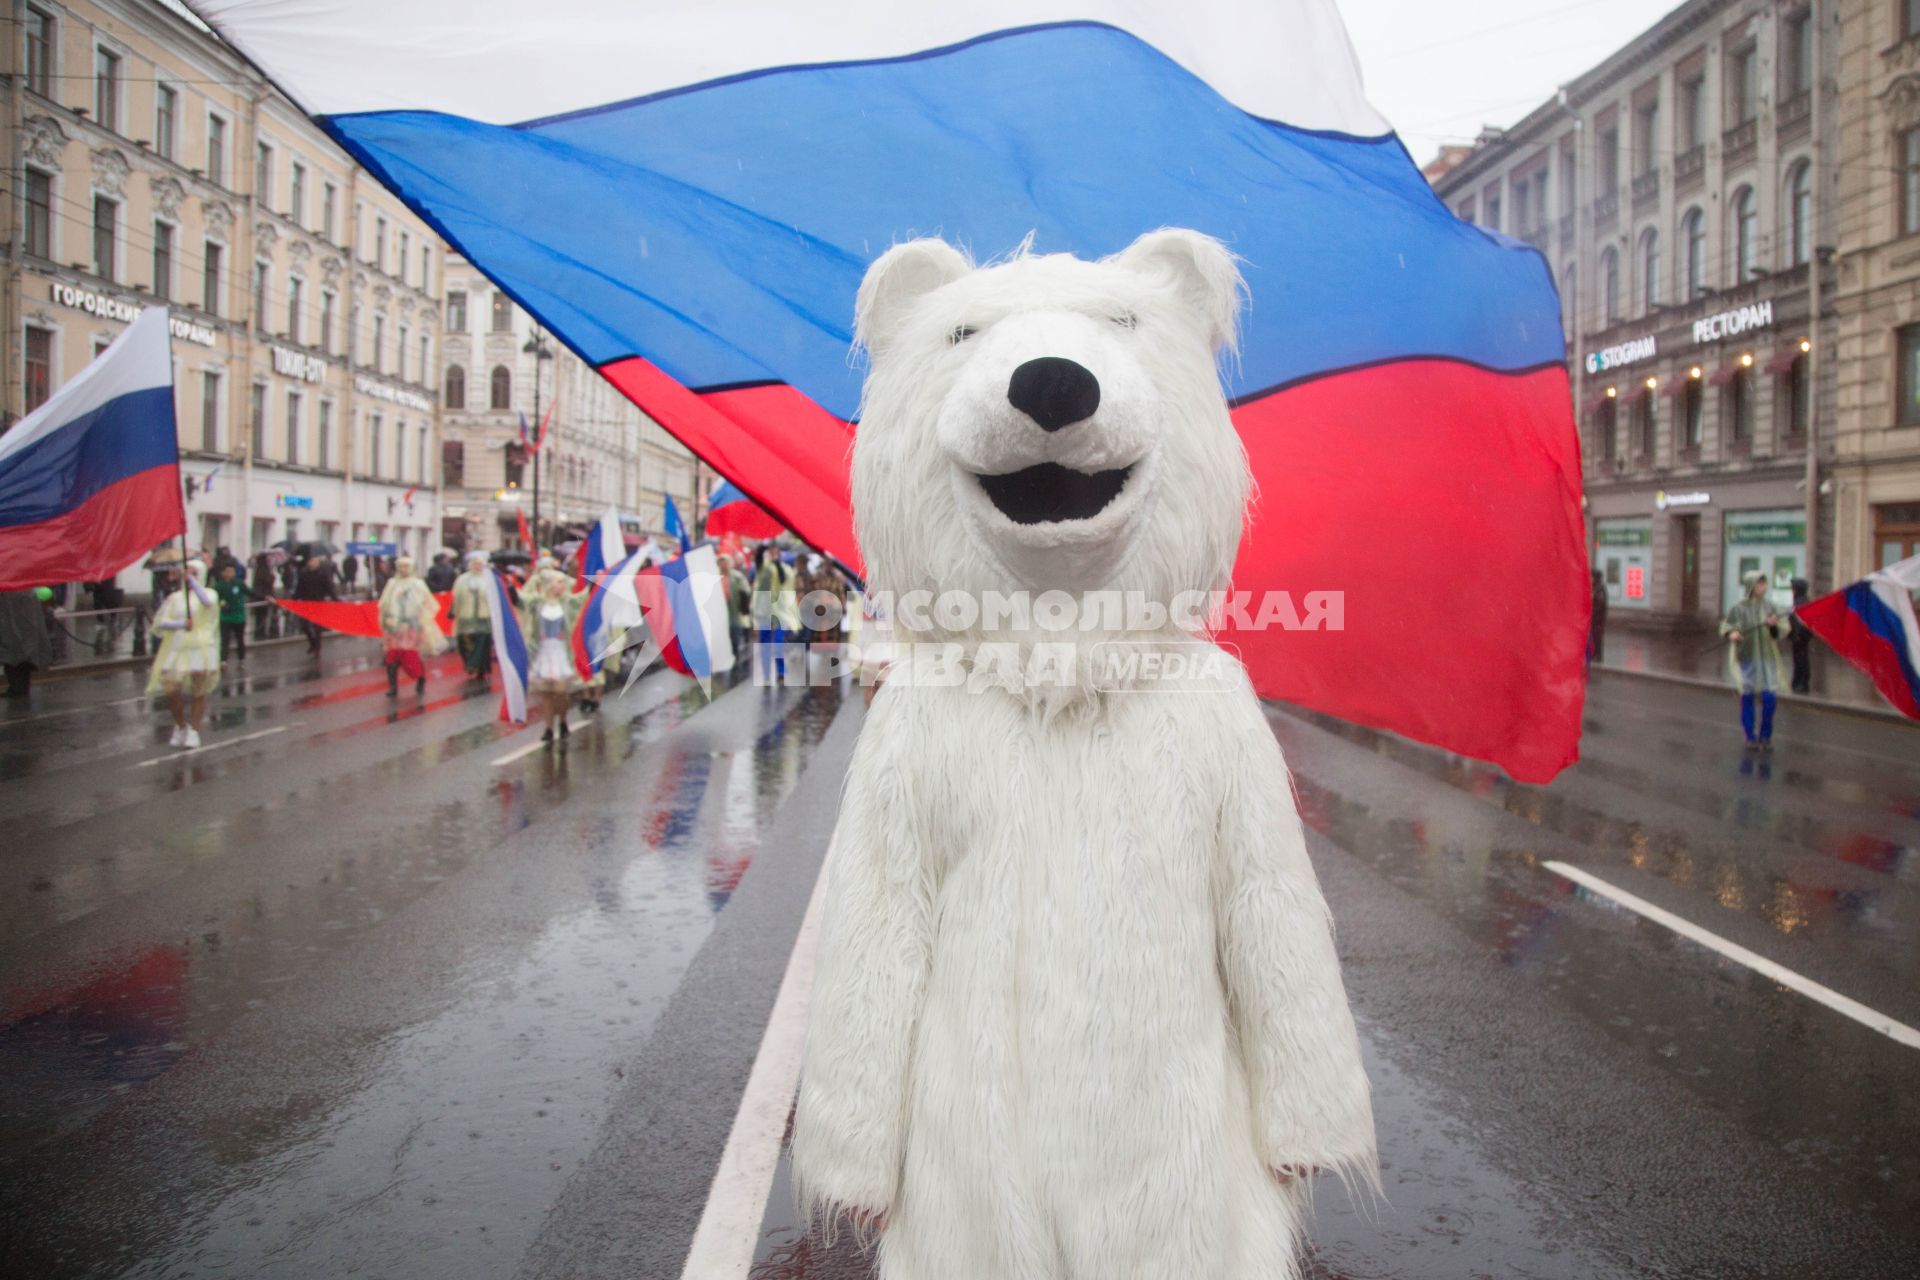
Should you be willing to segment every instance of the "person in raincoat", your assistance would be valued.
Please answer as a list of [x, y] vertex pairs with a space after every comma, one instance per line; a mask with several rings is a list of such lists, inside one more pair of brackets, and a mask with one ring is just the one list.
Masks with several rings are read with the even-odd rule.
[[1768, 581], [1762, 572], [1749, 572], [1743, 580], [1745, 591], [1741, 600], [1731, 607], [1719, 627], [1728, 644], [1729, 674], [1741, 690], [1741, 720], [1748, 748], [1770, 752], [1777, 693], [1781, 690], [1781, 658], [1777, 642], [1782, 622], [1769, 596]]
[[165, 697], [175, 723], [169, 745], [189, 749], [201, 747], [200, 731], [205, 719], [206, 699], [220, 681], [220, 598], [203, 583], [205, 564], [198, 558], [187, 562], [181, 587], [167, 596], [156, 614], [151, 628], [161, 639], [150, 669], [146, 695]]
[[416, 694], [424, 695], [425, 681], [424, 660], [445, 651], [449, 643], [437, 622], [438, 604], [423, 580], [415, 576], [413, 558], [401, 555], [395, 563], [395, 573], [383, 589], [378, 604], [379, 619], [386, 648], [385, 660], [389, 683], [388, 697], [397, 697], [399, 673], [403, 670], [415, 680]]
[[36, 669], [46, 670], [54, 662], [45, 602], [52, 597], [43, 587], [0, 593], [0, 664], [7, 677], [6, 697], [23, 698], [30, 696], [31, 674]]
[[531, 658], [527, 690], [538, 702], [546, 725], [541, 740], [550, 744], [555, 741], [556, 727], [560, 741], [570, 735], [565, 716], [572, 693], [581, 684], [572, 651], [571, 639], [575, 622], [584, 603], [584, 596], [574, 590], [573, 581], [557, 570], [549, 574], [536, 574], [522, 594], [522, 626]]
[[488, 559], [484, 552], [474, 552], [468, 556], [467, 571], [455, 579], [452, 589], [455, 641], [461, 653], [469, 681], [485, 682], [488, 678], [491, 665], [492, 633], [491, 605], [492, 589]]

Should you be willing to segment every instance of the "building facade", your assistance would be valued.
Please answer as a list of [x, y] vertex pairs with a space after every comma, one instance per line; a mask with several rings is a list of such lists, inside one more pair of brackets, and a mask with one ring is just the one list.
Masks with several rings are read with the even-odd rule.
[[1737, 598], [1745, 573], [1764, 572], [1782, 606], [1796, 577], [1831, 583], [1835, 569], [1834, 514], [1818, 493], [1840, 434], [1833, 241], [1837, 200], [1829, 163], [1836, 141], [1834, 4], [1796, 0], [1690, 0], [1508, 130], [1491, 132], [1436, 179], [1435, 188], [1460, 217], [1533, 244], [1545, 255], [1559, 288], [1582, 445], [1593, 568], [1603, 573], [1614, 617], [1678, 629], [1706, 626]]
[[438, 546], [441, 245], [430, 231], [229, 49], [183, 11], [140, 0], [14, 1], [6, 105], [13, 198], [7, 204], [0, 412], [7, 426], [44, 401], [150, 304], [172, 308], [176, 402], [190, 542], [247, 555], [284, 540], [391, 541], [418, 555]]
[[1840, 376], [1831, 473], [1821, 487], [1835, 519], [1836, 580], [1845, 581], [1920, 552], [1920, 4], [1842, 0], [1838, 39], [1839, 109], [1837, 279], [1834, 307]]
[[462, 549], [523, 549], [519, 518], [534, 522], [535, 457], [520, 433], [523, 420], [532, 434], [543, 419], [549, 424], [538, 457], [540, 539], [555, 542], [582, 534], [611, 507], [618, 510], [629, 537], [665, 536], [664, 504], [669, 495], [685, 520], [695, 521], [711, 476], [687, 450], [610, 385], [594, 368], [542, 330], [525, 311], [457, 254], [446, 262], [442, 394], [444, 409], [444, 542]]

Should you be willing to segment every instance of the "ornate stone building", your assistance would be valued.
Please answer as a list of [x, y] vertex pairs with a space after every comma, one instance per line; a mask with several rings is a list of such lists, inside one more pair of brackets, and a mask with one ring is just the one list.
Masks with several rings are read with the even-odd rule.
[[442, 248], [434, 236], [234, 53], [182, 10], [140, 0], [26, 1], [13, 4], [5, 104], [7, 132], [18, 138], [6, 205], [4, 291], [0, 298], [0, 424], [8, 425], [39, 404], [112, 340], [144, 305], [169, 304], [174, 337], [176, 402], [191, 541], [247, 554], [284, 539], [393, 541], [409, 552], [430, 552], [438, 543], [438, 384]]

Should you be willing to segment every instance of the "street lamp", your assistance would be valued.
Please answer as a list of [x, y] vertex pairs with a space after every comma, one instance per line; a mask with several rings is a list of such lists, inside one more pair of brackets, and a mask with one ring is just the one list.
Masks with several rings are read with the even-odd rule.
[[[522, 347], [522, 353], [534, 356], [534, 410], [532, 446], [543, 445], [540, 426], [541, 404], [541, 364], [553, 360], [553, 350], [545, 343], [543, 330], [536, 325], [529, 339]], [[536, 546], [528, 549], [529, 555], [537, 559], [540, 536], [540, 453], [538, 447], [532, 447], [532, 517], [531, 530]]]

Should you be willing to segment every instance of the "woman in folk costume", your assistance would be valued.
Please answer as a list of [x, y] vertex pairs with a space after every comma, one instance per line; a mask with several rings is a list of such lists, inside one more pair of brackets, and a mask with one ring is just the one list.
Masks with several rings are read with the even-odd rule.
[[491, 609], [493, 592], [488, 558], [484, 552], [474, 552], [468, 556], [468, 571], [455, 580], [452, 592], [456, 642], [460, 649], [469, 680], [483, 682], [487, 680], [491, 664], [492, 629]]
[[431, 658], [446, 650], [449, 642], [438, 626], [438, 604], [423, 580], [415, 576], [413, 558], [403, 555], [395, 562], [395, 572], [382, 591], [378, 605], [379, 620], [386, 648], [385, 660], [389, 683], [388, 697], [397, 697], [399, 673], [403, 670], [414, 679], [417, 694], [424, 694], [425, 680], [424, 658]]
[[218, 596], [203, 584], [205, 564], [196, 558], [186, 564], [186, 578], [181, 588], [168, 595], [155, 616], [152, 629], [162, 637], [150, 669], [147, 696], [165, 695], [175, 723], [169, 745], [191, 749], [201, 746], [199, 731], [204, 722], [207, 696], [220, 683], [220, 609]]
[[549, 574], [536, 574], [523, 594], [523, 628], [531, 658], [527, 691], [538, 700], [545, 722], [542, 742], [554, 742], [556, 722], [561, 741], [570, 734], [565, 717], [572, 693], [581, 684], [572, 651], [571, 635], [585, 598], [574, 590], [573, 580], [557, 570]]
[[1746, 589], [1742, 599], [1729, 609], [1719, 628], [1728, 641], [1729, 673], [1741, 692], [1741, 719], [1748, 749], [1770, 751], [1776, 697], [1782, 687], [1781, 660], [1777, 642], [1783, 622], [1769, 595], [1768, 580], [1762, 572], [1752, 571], [1742, 579]]

